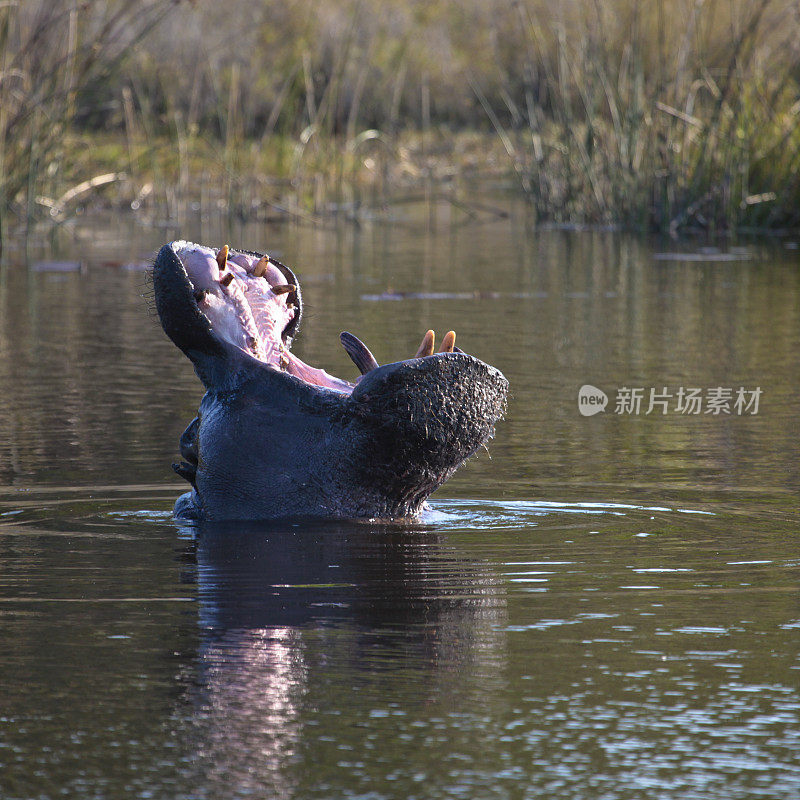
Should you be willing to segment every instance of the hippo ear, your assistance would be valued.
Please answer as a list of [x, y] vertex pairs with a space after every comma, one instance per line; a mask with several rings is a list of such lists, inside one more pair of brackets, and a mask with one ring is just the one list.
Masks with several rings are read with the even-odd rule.
[[397, 482], [399, 474], [415, 485], [431, 484], [429, 491], [441, 484], [465, 460], [494, 435], [494, 425], [504, 414], [508, 383], [499, 371], [471, 356], [461, 353], [440, 353], [435, 355], [382, 366], [367, 373], [353, 391], [348, 402], [352, 417], [358, 420], [372, 446], [391, 456], [389, 481]]

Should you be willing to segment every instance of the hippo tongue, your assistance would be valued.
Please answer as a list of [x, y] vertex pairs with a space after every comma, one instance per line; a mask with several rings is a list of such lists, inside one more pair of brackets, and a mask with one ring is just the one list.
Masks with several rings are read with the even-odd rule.
[[314, 368], [306, 364], [285, 348], [282, 355], [287, 372], [301, 379], [307, 383], [342, 392], [351, 393], [355, 385], [330, 375], [322, 369]]

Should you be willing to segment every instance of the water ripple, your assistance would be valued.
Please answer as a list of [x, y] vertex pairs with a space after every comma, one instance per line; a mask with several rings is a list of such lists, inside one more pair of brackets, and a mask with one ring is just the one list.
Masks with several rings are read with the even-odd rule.
[[630, 517], [637, 518], [649, 513], [670, 514], [695, 514], [707, 516], [716, 516], [713, 512], [696, 509], [674, 508], [657, 505], [639, 505], [627, 503], [603, 502], [574, 502], [534, 500], [497, 501], [487, 500], [454, 499], [432, 501], [430, 510], [423, 519], [425, 523], [444, 530], [472, 527], [491, 530], [537, 527], [544, 520], [553, 521], [562, 516], [595, 517]]

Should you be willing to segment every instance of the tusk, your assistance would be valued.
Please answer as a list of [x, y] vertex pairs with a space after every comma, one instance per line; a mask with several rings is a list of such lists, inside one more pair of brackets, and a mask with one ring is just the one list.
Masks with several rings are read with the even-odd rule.
[[291, 293], [296, 291], [296, 286], [293, 284], [278, 284], [270, 287], [272, 291], [275, 295], [279, 295]]
[[433, 330], [428, 330], [424, 336], [417, 352], [414, 358], [419, 358], [432, 355], [434, 351], [434, 347], [435, 335]]
[[253, 275], [256, 277], [262, 277], [266, 274], [268, 267], [269, 263], [269, 259], [267, 256], [263, 256], [255, 265], [253, 271]]
[[452, 353], [455, 345], [456, 335], [454, 331], [449, 331], [444, 337], [441, 345], [439, 349], [439, 353]]
[[221, 271], [225, 269], [227, 262], [228, 255], [229, 249], [228, 245], [224, 245], [218, 252], [216, 256], [216, 260]]
[[340, 341], [349, 356], [361, 373], [363, 375], [379, 367], [379, 364], [373, 355], [363, 342], [354, 335], [345, 331], [340, 334]]

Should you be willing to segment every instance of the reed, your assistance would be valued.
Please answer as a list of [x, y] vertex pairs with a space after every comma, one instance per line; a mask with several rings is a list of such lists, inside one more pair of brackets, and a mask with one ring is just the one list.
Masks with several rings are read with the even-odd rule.
[[[98, 0], [50, 0], [44, 3], [33, 0], [4, 0], [0, 4], [0, 234], [6, 228], [8, 214], [29, 222], [36, 216], [38, 208], [44, 206], [56, 217], [68, 202], [81, 194], [111, 182], [109, 174], [91, 176], [75, 185], [67, 186], [63, 169], [69, 137], [93, 91], [113, 79], [125, 57], [169, 12], [172, 4], [164, 0], [102, 2]], [[115, 170], [113, 180], [122, 176]]]
[[104, 191], [106, 199], [147, 212], [176, 216], [190, 199], [243, 216], [280, 214], [299, 219], [318, 219], [334, 210], [354, 214], [364, 205], [376, 206], [396, 195], [426, 189], [442, 177], [454, 196], [505, 180], [527, 197], [538, 220], [668, 230], [796, 227], [800, 205], [800, 49], [796, 44], [800, 13], [793, 0], [616, 0], [607, 4], [594, 0], [461, 0], [243, 0], [175, 2], [171, 0], [0, 0], [0, 220], [63, 216], [79, 200]]
[[511, 159], [521, 187], [540, 217], [568, 222], [612, 223], [670, 232], [696, 227], [712, 231], [798, 225], [797, 173], [800, 142], [797, 127], [800, 54], [795, 44], [799, 18], [794, 4], [759, 0], [731, 6], [710, 2], [574, 3], [571, 16], [550, 13], [541, 5], [514, 0], [519, 25], [513, 33], [521, 54], [515, 70], [507, 71], [503, 93], [512, 124], [503, 126], [494, 107], [476, 91]]

